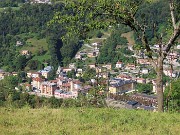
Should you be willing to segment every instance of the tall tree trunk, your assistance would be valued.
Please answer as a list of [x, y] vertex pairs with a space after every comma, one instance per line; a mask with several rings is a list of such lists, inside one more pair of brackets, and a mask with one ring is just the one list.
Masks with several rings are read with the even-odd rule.
[[158, 112], [163, 112], [164, 111], [163, 98], [163, 79], [162, 81], [163, 77], [163, 58], [160, 56], [159, 55], [157, 66], [156, 73], [157, 71], [157, 77], [156, 81], [157, 89], [157, 94], [158, 108]]

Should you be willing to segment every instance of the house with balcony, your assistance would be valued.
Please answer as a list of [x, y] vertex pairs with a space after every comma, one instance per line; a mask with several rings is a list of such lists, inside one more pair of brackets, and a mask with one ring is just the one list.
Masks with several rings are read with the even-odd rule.
[[41, 87], [41, 85], [44, 80], [42, 78], [38, 77], [34, 78], [33, 77], [31, 84], [33, 88], [40, 89]]
[[54, 94], [54, 92], [57, 88], [57, 84], [56, 83], [47, 81], [48, 82], [43, 82], [40, 87], [41, 93], [43, 95], [53, 96]]

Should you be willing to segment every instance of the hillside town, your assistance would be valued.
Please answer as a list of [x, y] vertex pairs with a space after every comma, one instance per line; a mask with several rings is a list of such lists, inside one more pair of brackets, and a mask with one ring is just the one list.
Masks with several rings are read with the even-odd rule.
[[[159, 101], [157, 97], [159, 85], [161, 83], [163, 87], [160, 88], [163, 94], [166, 88], [171, 88], [173, 80], [178, 80], [180, 73], [180, 63], [179, 59], [180, 53], [179, 39], [177, 42], [175, 46], [168, 46], [160, 44], [155, 42], [155, 37], [151, 37], [153, 32], [147, 32], [147, 36], [142, 33], [149, 40], [148, 38], [152, 38], [149, 43], [144, 46], [143, 41], [139, 41], [138, 35], [132, 30], [131, 25], [125, 25], [118, 23], [112, 26], [107, 24], [106, 29], [88, 31], [86, 37], [79, 35], [72, 35], [69, 37], [62, 32], [62, 34], [57, 34], [57, 30], [61, 32], [58, 28], [62, 25], [67, 28], [67, 26], [59, 21], [59, 24], [51, 24], [55, 27], [50, 29], [50, 23], [62, 17], [53, 14], [65, 6], [63, 2], [59, 1], [45, 0], [26, 0], [22, 2], [13, 4], [12, 2], [2, 2], [2, 14], [10, 13], [6, 7], [10, 4], [15, 13], [22, 7], [22, 15], [24, 12], [28, 20], [31, 16], [23, 10], [32, 6], [29, 10], [32, 14], [38, 13], [36, 19], [31, 18], [37, 26], [33, 27], [32, 24], [24, 25], [24, 27], [18, 26], [20, 31], [16, 36], [12, 35], [8, 36], [7, 31], [6, 33], [7, 37], [2, 36], [2, 43], [11, 38], [14, 39], [8, 43], [10, 53], [7, 54], [3, 52], [6, 48], [5, 46], [1, 51], [3, 55], [7, 57], [7, 59], [2, 58], [0, 68], [0, 80], [2, 80], [9, 76], [15, 76], [21, 79], [16, 86], [15, 90], [19, 90], [30, 94], [48, 98], [53, 97], [60, 99], [77, 99], [80, 95], [87, 96], [94, 88], [98, 95], [105, 95], [106, 100], [109, 105], [116, 106], [123, 106], [126, 108], [137, 108], [156, 111], [157, 107], [157, 101]], [[163, 62], [162, 67], [163, 71], [161, 81], [163, 82], [159, 82], [157, 78], [159, 65], [158, 58], [162, 57], [160, 53], [164, 53], [161, 60]], [[18, 30], [9, 27], [9, 33], [13, 33]], [[68, 37], [65, 42], [63, 40], [64, 36]], [[24, 24], [24, 19], [22, 19], [20, 24]], [[161, 20], [157, 16], [158, 21], [162, 24]], [[69, 9], [66, 9], [69, 16]], [[50, 10], [47, 12], [44, 10], [46, 9]], [[163, 7], [160, 2], [159, 6]], [[153, 10], [154, 14], [157, 10]], [[46, 17], [42, 17], [43, 13]], [[65, 16], [67, 22], [68, 17]], [[169, 101], [169, 93], [167, 99]], [[148, 24], [150, 28], [152, 26]], [[64, 28], [62, 31], [66, 31]]]
[[64, 135], [124, 135], [152, 135], [180, 135], [180, 58], [180, 0], [68, 0], [0, 0], [0, 91], [0, 135], [14, 135], [35, 134], [40, 135], [44, 134], [51, 135], [57, 134]]
[[[53, 96], [57, 98], [77, 98], [79, 93], [88, 94], [89, 90], [94, 87], [102, 85], [106, 87], [101, 91], [105, 93], [109, 99], [115, 99], [114, 96], [123, 95], [130, 95], [130, 100], [134, 102], [130, 102], [127, 99], [127, 103], [132, 107], [129, 108], [134, 108], [138, 103], [142, 105], [140, 107], [144, 106], [144, 109], [147, 109], [147, 106], [156, 108], [157, 104], [156, 93], [157, 95], [156, 86], [156, 79], [154, 78], [142, 77], [151, 74], [153, 69], [150, 62], [146, 56], [142, 52], [138, 52], [133, 55], [137, 60], [133, 63], [128, 63], [126, 64], [119, 60], [114, 66], [113, 68], [111, 63], [105, 64], [100, 64], [92, 63], [84, 66], [85, 68], [77, 68], [75, 63], [70, 63], [68, 67], [61, 67], [59, 66], [56, 72], [56, 77], [52, 80], [47, 79], [50, 77], [54, 69], [50, 65], [45, 67], [41, 70], [37, 71], [28, 71], [26, 74], [27, 78], [31, 78], [32, 80], [30, 84], [25, 82], [25, 83], [18, 84], [22, 86], [31, 94], [35, 94], [41, 96], [49, 97]], [[163, 69], [164, 74], [170, 78], [175, 78], [179, 76], [179, 67], [180, 65], [178, 60], [179, 54], [176, 50], [174, 52], [170, 53], [164, 63], [164, 71]], [[88, 58], [94, 58], [98, 56], [99, 50], [102, 45], [101, 43], [93, 43], [88, 45], [90, 49], [81, 50], [76, 54], [75, 59], [84, 61]], [[90, 81], [82, 82], [80, 79], [83, 74], [86, 68], [95, 69], [96, 75], [90, 79]], [[135, 88], [137, 84], [152, 84], [153, 86], [150, 95], [145, 93], [136, 93], [139, 91]], [[5, 76], [9, 76], [11, 75], [16, 76], [19, 74], [16, 72], [11, 73], [0, 70], [0, 79], [2, 80]], [[23, 50], [20, 55], [26, 55], [26, 56], [30, 54], [30, 50]], [[75, 76], [72, 78], [68, 78], [68, 73], [73, 71], [75, 72]], [[159, 46], [155, 45], [151, 47], [158, 51], [158, 47]], [[169, 85], [167, 81], [164, 85], [164, 88]], [[149, 101], [149, 104], [144, 105], [144, 101]], [[175, 49], [179, 51], [179, 46]], [[104, 81], [100, 82], [100, 79]], [[15, 88], [18, 89], [18, 86]], [[140, 100], [136, 99], [142, 99]]]

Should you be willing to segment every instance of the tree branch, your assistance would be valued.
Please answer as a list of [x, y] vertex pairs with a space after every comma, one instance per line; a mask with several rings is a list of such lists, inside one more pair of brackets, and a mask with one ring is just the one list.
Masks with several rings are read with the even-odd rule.
[[[142, 35], [140, 36], [138, 33], [138, 37], [140, 37], [142, 42], [146, 49], [147, 53], [152, 53], [152, 51], [149, 45], [148, 40], [146, 34], [145, 36], [146, 28], [148, 26], [144, 25], [140, 25], [139, 22], [138, 22], [133, 14], [131, 14], [131, 18], [133, 19], [135, 26], [139, 27], [137, 28], [140, 29]], [[151, 59], [153, 59], [151, 54], [150, 54], [147, 56]]]
[[169, 4], [170, 8], [171, 17], [174, 29], [176, 29], [176, 22], [174, 14], [174, 0], [169, 0]]
[[168, 51], [169, 52], [175, 41], [179, 36], [180, 34], [180, 22], [179, 24], [175, 30], [174, 31], [174, 32], [166, 46], [165, 53], [164, 55], [167, 56]]
[[152, 58], [149, 59], [152, 65], [155, 70], [157, 69], [157, 60], [151, 59]]
[[176, 20], [174, 14], [174, 0], [169, 0], [170, 10], [171, 15], [172, 23], [174, 30], [173, 34], [170, 39], [166, 45], [165, 52], [164, 53], [164, 57], [166, 57], [168, 52], [169, 52], [171, 48], [174, 44], [174, 43], [179, 36], [180, 34], [180, 23], [176, 25]]

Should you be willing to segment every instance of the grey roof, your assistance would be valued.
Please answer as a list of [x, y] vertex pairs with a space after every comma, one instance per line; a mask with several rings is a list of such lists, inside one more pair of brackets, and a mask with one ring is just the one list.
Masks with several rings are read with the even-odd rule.
[[135, 105], [139, 103], [136, 101], [128, 101], [127, 104], [130, 105], [134, 106]]
[[112, 84], [110, 80], [110, 85], [114, 87], [118, 87], [122, 86], [126, 84], [132, 83], [136, 82], [133, 80], [126, 80], [115, 78], [111, 80], [116, 82]]
[[157, 99], [157, 96], [153, 95], [141, 94], [136, 94], [132, 96], [139, 96], [148, 98]]

